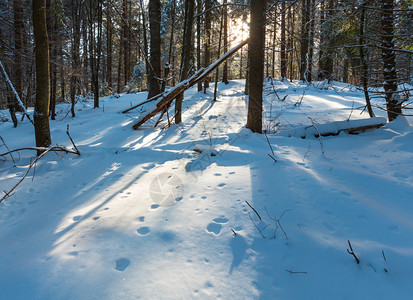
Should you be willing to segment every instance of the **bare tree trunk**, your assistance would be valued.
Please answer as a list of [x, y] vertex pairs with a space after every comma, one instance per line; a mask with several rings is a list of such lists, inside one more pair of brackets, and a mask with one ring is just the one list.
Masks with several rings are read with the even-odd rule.
[[75, 117], [75, 111], [74, 109], [76, 101], [76, 92], [78, 88], [79, 78], [78, 74], [80, 70], [80, 33], [81, 35], [80, 26], [81, 12], [82, 10], [81, 5], [82, 5], [80, 0], [72, 0], [72, 14], [73, 30], [72, 37], [73, 35], [72, 48], [72, 71], [70, 87], [71, 109], [71, 113], [72, 117]]
[[280, 59], [281, 67], [280, 65], [281, 74], [281, 78], [282, 82], [286, 77], [287, 79], [287, 54], [286, 50], [285, 27], [286, 26], [285, 19], [285, 1], [282, 1], [281, 6], [281, 12], [282, 10], [281, 19], [281, 46], [280, 51], [281, 51], [280, 55]]
[[314, 47], [314, 35], [315, 25], [314, 4], [314, 0], [310, 0], [310, 22], [309, 43], [309, 54], [308, 58], [309, 58], [307, 79], [309, 83], [311, 83], [313, 79], [312, 75], [313, 71], [313, 67]]
[[149, 13], [150, 35], [150, 64], [148, 80], [148, 99], [160, 93], [161, 92], [159, 80], [161, 73], [161, 38], [160, 34], [161, 12], [161, 5], [160, 0], [149, 0]]
[[169, 75], [173, 50], [173, 44], [175, 24], [175, 16], [176, 0], [173, 0], [172, 4], [171, 15], [171, 29], [169, 41], [168, 59], [164, 70], [164, 79], [162, 83], [162, 89], [161, 87], [162, 92], [165, 90], [166, 86], [167, 79]]
[[[183, 51], [181, 61], [180, 81], [184, 81], [188, 76], [190, 61], [192, 50], [192, 32], [194, 11], [194, 7], [195, 3], [194, 0], [185, 0], [185, 15], [184, 30], [183, 47]], [[183, 92], [176, 97], [175, 104], [175, 123], [177, 124], [182, 121], [182, 108]]]
[[[228, 20], [227, 5], [227, 0], [224, 0], [223, 3], [223, 38], [224, 40], [223, 44], [224, 48], [224, 52], [225, 54], [228, 50]], [[223, 67], [223, 74], [222, 81], [223, 83], [227, 84], [229, 83], [228, 78], [228, 63], [229, 62], [225, 61]]]
[[[49, 55], [48, 39], [46, 21], [46, 0], [33, 0], [33, 22], [35, 47], [36, 69], [36, 101], [34, 111], [35, 135], [37, 147], [46, 147], [50, 146], [51, 142], [49, 123], [49, 118], [50, 84]], [[39, 155], [42, 151], [38, 151]]]
[[302, 13], [301, 34], [301, 38], [300, 61], [300, 80], [303, 81], [307, 81], [306, 75], [307, 69], [308, 54], [308, 50], [309, 40], [308, 41], [310, 23], [309, 22], [310, 0], [303, 0], [302, 3]]
[[365, 56], [363, 43], [364, 43], [364, 31], [365, 22], [366, 2], [364, 2], [361, 7], [360, 27], [359, 30], [359, 54], [362, 67], [362, 73], [361, 77], [362, 80], [363, 90], [365, 97], [367, 107], [370, 117], [374, 117], [374, 114], [371, 105], [370, 98], [368, 90], [368, 67]]
[[111, 13], [112, 13], [111, 6], [111, 0], [107, 0], [106, 3], [106, 50], [107, 54], [106, 59], [106, 79], [108, 87], [109, 90], [112, 91], [112, 70], [113, 50], [113, 42], [112, 38], [113, 32], [112, 18]]
[[[210, 63], [210, 50], [211, 40], [210, 42], [211, 36], [211, 15], [210, 11], [209, 11], [212, 6], [211, 0], [205, 0], [205, 14], [204, 19], [205, 17], [204, 42], [204, 67], [207, 67]], [[210, 78], [206, 77], [204, 83], [204, 93], [206, 93], [206, 89], [209, 88], [209, 79]]]
[[394, 42], [395, 38], [394, 33], [394, 18], [393, 14], [394, 6], [394, 0], [381, 0], [381, 26], [382, 34], [381, 32], [382, 46], [382, 58], [384, 81], [383, 87], [385, 91], [385, 96], [389, 121], [395, 120], [402, 112], [400, 98], [397, 93], [397, 77], [395, 56], [394, 47]]
[[[201, 13], [202, 9], [202, 4], [201, 0], [197, 0], [196, 5], [197, 3], [197, 15], [198, 13], [197, 20], [197, 66], [198, 71], [202, 66], [201, 57], [201, 15], [198, 15]], [[197, 92], [202, 91], [202, 83], [200, 80], [197, 85]]]
[[[21, 100], [23, 99], [22, 94], [23, 96], [23, 33], [24, 29], [22, 0], [13, 0], [14, 20], [14, 25], [13, 23], [14, 31], [14, 62], [13, 83], [14, 87], [18, 94]], [[21, 111], [18, 105], [12, 104], [15, 106], [15, 110]]]
[[250, 129], [252, 132], [262, 133], [262, 101], [263, 85], [264, 63], [265, 31], [265, 0], [251, 0], [250, 5], [250, 22], [249, 63], [249, 68], [250, 72], [249, 77], [249, 91], [248, 114], [246, 127]]

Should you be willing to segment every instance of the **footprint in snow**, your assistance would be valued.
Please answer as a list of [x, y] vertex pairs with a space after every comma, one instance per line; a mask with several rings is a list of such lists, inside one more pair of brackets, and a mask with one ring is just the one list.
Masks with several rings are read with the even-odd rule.
[[73, 217], [73, 221], [76, 222], [80, 220], [81, 218], [80, 214], [79, 216], [77, 216]]
[[146, 227], [139, 227], [141, 228], [137, 229], [137, 232], [138, 234], [143, 236], [148, 234], [150, 232], [150, 228], [145, 226]]
[[120, 258], [115, 261], [115, 269], [122, 272], [126, 270], [126, 269], [129, 265], [130, 264], [130, 260], [126, 258]]
[[207, 225], [207, 231], [216, 235], [219, 235], [223, 226], [220, 224], [225, 224], [228, 220], [226, 217], [223, 216], [213, 219], [213, 222]]

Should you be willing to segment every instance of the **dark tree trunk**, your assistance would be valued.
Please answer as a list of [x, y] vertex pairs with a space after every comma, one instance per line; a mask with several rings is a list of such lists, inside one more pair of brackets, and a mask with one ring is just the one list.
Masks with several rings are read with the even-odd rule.
[[[190, 61], [192, 50], [192, 33], [194, 10], [194, 0], [185, 0], [185, 17], [184, 28], [183, 51], [181, 61], [180, 81], [187, 79], [189, 70]], [[175, 103], [175, 123], [179, 124], [182, 120], [182, 108], [183, 92], [176, 97]]]
[[309, 54], [308, 58], [309, 58], [308, 70], [307, 79], [309, 83], [311, 83], [313, 79], [312, 75], [313, 71], [313, 66], [314, 46], [314, 34], [315, 26], [314, 5], [314, 0], [310, 0], [310, 23], [309, 42]]
[[109, 90], [112, 91], [112, 71], [113, 49], [113, 39], [112, 41], [113, 29], [111, 11], [111, 2], [112, 1], [108, 0], [106, 2], [107, 7], [106, 8], [106, 50], [107, 54], [106, 59], [106, 80], [108, 87]]
[[150, 63], [148, 81], [148, 99], [160, 93], [161, 91], [159, 80], [161, 71], [161, 38], [160, 34], [161, 12], [161, 5], [160, 0], [149, 0], [149, 13], [150, 35]]
[[33, 20], [35, 49], [36, 71], [36, 101], [34, 111], [35, 135], [37, 147], [47, 147], [51, 145], [51, 140], [49, 124], [49, 120], [50, 80], [49, 57], [49, 51], [47, 30], [46, 21], [46, 0], [33, 0]]
[[303, 0], [302, 3], [302, 13], [301, 34], [301, 38], [300, 61], [300, 80], [303, 81], [307, 81], [307, 75], [306, 77], [308, 59], [309, 31], [310, 24], [309, 21], [310, 4], [310, 0]]
[[[227, 53], [228, 51], [228, 20], [227, 5], [227, 0], [224, 0], [223, 3], [223, 36], [224, 42], [223, 40], [224, 53]], [[225, 61], [223, 67], [222, 83], [228, 84], [229, 83], [228, 78], [228, 65], [227, 61]]]
[[[202, 24], [201, 23], [201, 15], [198, 15], [197, 20], [197, 67], [198, 71], [200, 69], [202, 65], [201, 58], [201, 28]], [[196, 5], [197, 3], [197, 14], [200, 14], [202, 11], [202, 4], [201, 0], [197, 0]], [[201, 91], [202, 91], [202, 83], [201, 81], [197, 84], [197, 88], [198, 92]]]
[[[23, 102], [23, 96], [22, 98], [23, 92], [23, 33], [24, 29], [23, 16], [23, 6], [22, 0], [13, 0], [14, 20], [14, 25], [13, 23], [14, 31], [14, 62], [13, 83], [14, 87], [20, 98]], [[14, 106], [17, 111], [21, 111], [20, 107], [17, 105]]]
[[281, 16], [281, 31], [280, 52], [280, 74], [282, 82], [286, 77], [287, 75], [287, 63], [286, 42], [286, 25], [285, 14], [286, 14], [285, 10], [286, 6], [285, 5], [285, 1], [282, 1], [281, 8], [282, 13]]
[[397, 93], [397, 77], [395, 56], [394, 45], [395, 36], [394, 35], [394, 18], [393, 14], [394, 6], [394, 0], [381, 0], [381, 24], [382, 54], [382, 58], [384, 81], [383, 87], [385, 91], [385, 96], [389, 121], [396, 119], [398, 115], [402, 114], [400, 99]]
[[[204, 23], [205, 21], [204, 38], [204, 67], [205, 67], [209, 66], [210, 62], [210, 54], [211, 48], [210, 50], [211, 40], [210, 42], [211, 36], [211, 16], [210, 9], [212, 6], [211, 0], [205, 0], [205, 14], [204, 19], [205, 17]], [[204, 81], [204, 93], [206, 93], [206, 89], [209, 88], [209, 79], [207, 76]]]
[[265, 0], [251, 0], [250, 5], [250, 21], [249, 62], [249, 91], [248, 114], [246, 127], [254, 132], [261, 133], [262, 131], [262, 102], [263, 84], [264, 62], [265, 32]]
[[371, 104], [368, 89], [368, 75], [369, 77], [368, 67], [365, 56], [364, 49], [364, 31], [365, 22], [366, 2], [364, 2], [361, 7], [360, 27], [359, 30], [359, 54], [362, 68], [361, 77], [363, 87], [363, 91], [365, 96], [366, 104], [370, 117], [374, 117], [374, 115]]
[[78, 74], [80, 70], [80, 39], [81, 35], [80, 26], [81, 12], [82, 10], [81, 5], [82, 5], [80, 0], [72, 0], [72, 18], [73, 26], [72, 57], [72, 72], [70, 86], [71, 109], [71, 113], [72, 117], [75, 117], [75, 111], [74, 109], [76, 101], [76, 92], [78, 88], [79, 80]]
[[161, 87], [162, 92], [164, 91], [166, 87], [167, 79], [168, 78], [171, 66], [171, 62], [173, 51], [173, 45], [175, 26], [175, 14], [176, 2], [177, 1], [173, 0], [172, 4], [171, 15], [171, 29], [169, 41], [168, 59], [166, 65], [164, 69], [164, 79], [162, 83], [162, 89]]

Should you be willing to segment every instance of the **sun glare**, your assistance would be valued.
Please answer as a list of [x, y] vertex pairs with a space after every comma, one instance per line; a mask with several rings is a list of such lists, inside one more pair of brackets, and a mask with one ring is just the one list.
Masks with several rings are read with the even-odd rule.
[[241, 17], [231, 20], [230, 24], [230, 28], [229, 33], [230, 31], [230, 36], [229, 41], [230, 39], [231, 44], [237, 44], [246, 39], [249, 35], [248, 24], [248, 20], [245, 19]]

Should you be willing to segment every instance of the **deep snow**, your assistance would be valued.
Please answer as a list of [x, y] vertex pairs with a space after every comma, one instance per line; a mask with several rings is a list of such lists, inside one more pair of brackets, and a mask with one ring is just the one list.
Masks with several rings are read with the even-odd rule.
[[[37, 163], [34, 176], [26, 179], [9, 198], [0, 203], [0, 299], [217, 299], [409, 299], [413, 293], [411, 282], [413, 275], [413, 138], [412, 119], [398, 120], [379, 129], [357, 135], [341, 133], [337, 136], [301, 139], [274, 132], [313, 124], [308, 117], [318, 124], [368, 117], [357, 108], [364, 105], [363, 94], [336, 81], [330, 86], [320, 83], [309, 87], [299, 83], [274, 83], [279, 99], [268, 81], [265, 86], [265, 126], [277, 163], [267, 155], [272, 153], [265, 135], [254, 134], [244, 128], [246, 121], [246, 100], [243, 82], [234, 80], [228, 85], [219, 84], [219, 100], [213, 104], [211, 89], [206, 96], [192, 89], [185, 93], [183, 124], [165, 129], [153, 129], [153, 121], [135, 132], [131, 127], [139, 113], [120, 114], [122, 110], [146, 99], [146, 93], [103, 98], [99, 109], [93, 109], [93, 103], [86, 101], [77, 104], [77, 118], [64, 117], [69, 108], [67, 104], [58, 105], [58, 121], [51, 121], [53, 143], [68, 147], [72, 146], [65, 133], [67, 124], [82, 156], [49, 153]], [[34, 156], [32, 151], [14, 154], [16, 167], [9, 156], [0, 162], [0, 188], [7, 191], [21, 178]], [[35, 145], [32, 125], [27, 120], [14, 129], [10, 121], [0, 124], [0, 133], [10, 149]], [[360, 264], [347, 252], [347, 239], [351, 242]], [[246, 201], [260, 214], [261, 222]], [[376, 111], [378, 116], [385, 116], [384, 112]], [[2, 144], [0, 152], [7, 151]]]

